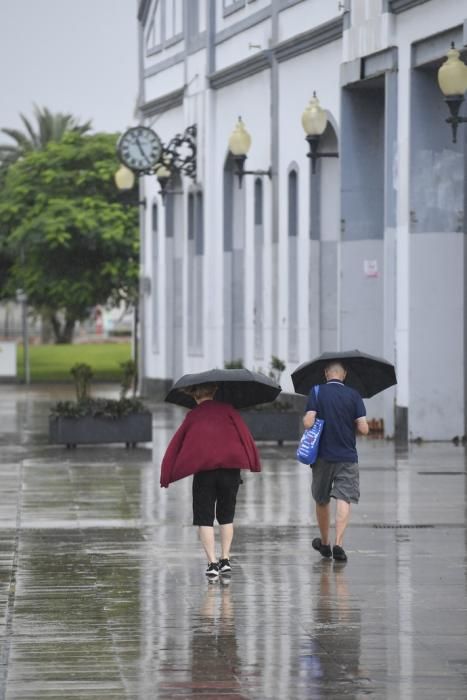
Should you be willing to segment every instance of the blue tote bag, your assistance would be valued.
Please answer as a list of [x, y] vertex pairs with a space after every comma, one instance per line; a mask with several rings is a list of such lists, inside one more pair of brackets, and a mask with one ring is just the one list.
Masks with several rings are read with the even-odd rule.
[[[298, 461], [307, 465], [311, 465], [315, 463], [318, 456], [319, 442], [324, 426], [324, 420], [315, 417], [315, 422], [311, 428], [305, 430], [301, 438], [296, 454]], [[316, 400], [318, 400], [319, 389], [319, 385], [315, 385], [314, 388]]]

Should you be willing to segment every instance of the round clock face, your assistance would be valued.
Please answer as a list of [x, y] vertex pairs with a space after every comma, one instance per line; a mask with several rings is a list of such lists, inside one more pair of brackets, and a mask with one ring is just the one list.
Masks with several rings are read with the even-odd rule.
[[117, 150], [119, 158], [127, 167], [134, 171], [139, 171], [143, 172], [150, 169], [159, 161], [162, 151], [162, 145], [158, 135], [148, 127], [138, 126], [129, 129], [122, 135], [118, 143]]

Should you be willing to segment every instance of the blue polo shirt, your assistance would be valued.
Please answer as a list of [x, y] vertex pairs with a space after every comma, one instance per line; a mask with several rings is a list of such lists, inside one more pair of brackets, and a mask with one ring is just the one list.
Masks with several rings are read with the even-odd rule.
[[366, 416], [366, 410], [362, 398], [356, 390], [347, 386], [338, 380], [331, 380], [325, 384], [319, 386], [318, 400], [316, 398], [314, 388], [310, 391], [305, 411], [316, 411], [318, 418], [324, 419], [325, 422], [319, 445], [319, 457], [332, 462], [359, 462], [356, 447], [355, 420]]

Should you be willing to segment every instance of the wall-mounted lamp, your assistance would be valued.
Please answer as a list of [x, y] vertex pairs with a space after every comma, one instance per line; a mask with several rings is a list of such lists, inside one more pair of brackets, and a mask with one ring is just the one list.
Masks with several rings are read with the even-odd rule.
[[327, 122], [327, 118], [326, 111], [321, 107], [315, 92], [313, 92], [313, 96], [302, 115], [301, 121], [306, 135], [306, 139], [309, 144], [309, 153], [306, 155], [311, 159], [312, 167], [312, 173], [316, 173], [316, 162], [317, 158], [326, 157], [339, 157], [337, 152], [326, 153], [318, 151], [320, 139], [326, 128]]
[[467, 89], [467, 66], [460, 59], [460, 52], [455, 47], [453, 42], [447, 54], [447, 59], [441, 66], [438, 71], [438, 82], [441, 90], [445, 97], [451, 116], [445, 120], [451, 125], [453, 143], [457, 142], [457, 132], [458, 124], [467, 122], [467, 118], [458, 115], [461, 105], [464, 100], [464, 94]]
[[159, 193], [161, 196], [163, 204], [165, 204], [165, 200], [168, 192], [168, 186], [173, 174], [170, 169], [166, 164], [162, 163], [155, 169], [155, 174], [159, 184], [160, 188]]
[[150, 128], [143, 126], [134, 127], [129, 129], [121, 136], [117, 145], [117, 155], [122, 164], [115, 174], [115, 181], [118, 188], [123, 191], [133, 189], [136, 178], [146, 175], [156, 175], [160, 188], [160, 192], [164, 204], [167, 193], [174, 194], [175, 190], [168, 190], [169, 183], [174, 176], [183, 174], [196, 181], [197, 170], [196, 165], [196, 138], [197, 130], [196, 125], [191, 125], [181, 134], [175, 135], [165, 146], [157, 134]]
[[[124, 165], [122, 164], [119, 168], [114, 175], [114, 178], [117, 189], [122, 192], [128, 192], [132, 190], [135, 184], [136, 178], [135, 173]], [[138, 204], [146, 209], [146, 199], [144, 199], [139, 201]]]
[[121, 164], [120, 168], [116, 172], [114, 176], [115, 183], [118, 190], [123, 191], [129, 191], [133, 188], [136, 179], [134, 172], [125, 166], [126, 165]]
[[259, 170], [249, 171], [244, 169], [245, 160], [251, 145], [251, 137], [246, 128], [240, 116], [229, 138], [228, 144], [230, 153], [232, 154], [235, 165], [235, 172], [239, 180], [239, 187], [242, 187], [242, 180], [244, 175], [267, 175], [270, 179], [272, 176], [272, 170], [270, 166], [267, 170]]

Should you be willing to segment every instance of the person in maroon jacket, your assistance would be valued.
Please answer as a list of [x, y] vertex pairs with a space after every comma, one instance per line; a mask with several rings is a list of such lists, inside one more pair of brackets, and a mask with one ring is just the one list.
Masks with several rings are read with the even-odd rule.
[[[198, 404], [190, 410], [169, 444], [162, 462], [160, 482], [162, 488], [180, 479], [193, 474], [193, 524], [199, 528], [199, 536], [208, 560], [206, 575], [213, 580], [221, 574], [231, 574], [230, 552], [233, 536], [233, 523], [238, 489], [241, 482], [240, 469], [249, 469], [254, 472], [261, 471], [259, 454], [250, 432], [239, 414], [230, 404], [218, 402], [214, 398], [217, 388], [216, 384], [200, 384], [186, 390]], [[214, 521], [215, 517], [220, 525], [221, 557], [217, 560], [215, 550]]]

